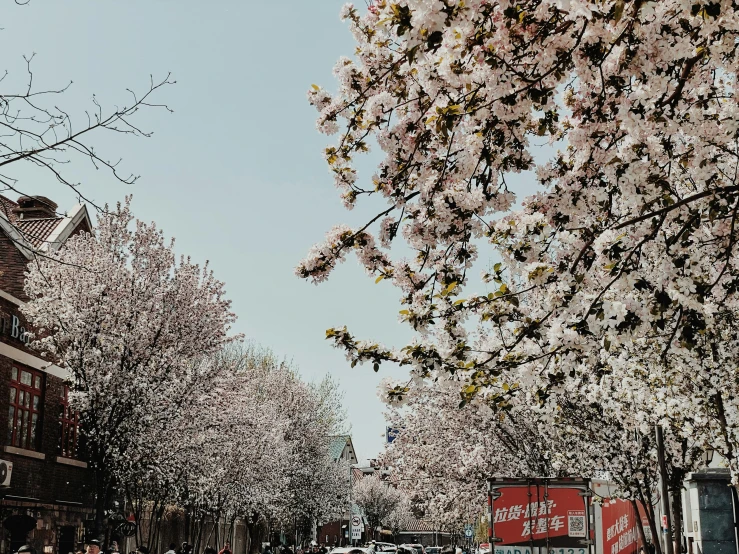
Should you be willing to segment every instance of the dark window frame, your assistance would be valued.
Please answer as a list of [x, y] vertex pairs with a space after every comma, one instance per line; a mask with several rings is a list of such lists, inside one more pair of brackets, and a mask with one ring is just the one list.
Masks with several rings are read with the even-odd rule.
[[60, 443], [60, 456], [72, 459], [78, 459], [79, 455], [79, 439], [80, 423], [79, 412], [70, 408], [69, 401], [69, 386], [64, 384], [60, 405], [62, 409], [60, 417], [61, 430]]
[[[19, 364], [13, 364], [11, 371], [11, 380], [9, 384], [9, 400], [7, 436], [8, 445], [34, 451], [39, 450], [39, 442], [41, 431], [44, 385], [44, 373]], [[30, 383], [25, 382], [26, 376], [30, 376]]]

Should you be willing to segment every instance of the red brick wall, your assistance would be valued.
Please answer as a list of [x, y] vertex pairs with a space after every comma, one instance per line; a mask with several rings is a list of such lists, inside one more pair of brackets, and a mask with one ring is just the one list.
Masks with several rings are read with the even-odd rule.
[[[60, 400], [63, 393], [63, 381], [55, 376], [44, 374], [41, 426], [38, 451], [46, 455], [44, 461], [0, 451], [0, 458], [14, 463], [10, 489], [4, 491], [7, 495], [37, 498], [42, 502], [50, 503], [60, 501], [90, 503], [92, 498], [91, 476], [89, 470], [60, 463], [56, 461], [58, 455], [61, 429], [59, 419], [61, 412]], [[0, 444], [8, 445], [9, 382], [11, 378], [11, 367], [24, 367], [0, 355]]]
[[[9, 385], [12, 366], [23, 367], [10, 358], [0, 355], [0, 458], [14, 463], [10, 489], [3, 491], [6, 495], [35, 498], [44, 503], [54, 503], [58, 501], [80, 502], [90, 507], [93, 495], [91, 473], [86, 469], [56, 462], [59, 451], [61, 427], [59, 418], [64, 384], [60, 378], [44, 373], [43, 396], [38, 451], [45, 455], [45, 460], [40, 460], [5, 452], [2, 446], [8, 444]], [[23, 292], [22, 285], [28, 260], [19, 251], [15, 245], [4, 233], [0, 232], [0, 289], [13, 295], [22, 300], [27, 298]], [[15, 314], [23, 327], [28, 328], [25, 320], [14, 303], [0, 297], [0, 319], [9, 320]], [[0, 341], [29, 354], [35, 355], [33, 351], [4, 331], [0, 321]], [[87, 224], [83, 222], [75, 231], [88, 230]]]
[[23, 290], [24, 273], [25, 273], [28, 260], [18, 249], [14, 242], [2, 231], [0, 231], [0, 289], [22, 300], [27, 298]]
[[[338, 521], [334, 521], [318, 527], [317, 537], [317, 541], [320, 545], [322, 543], [329, 547], [345, 543], [342, 539], [342, 530], [341, 528], [342, 522]], [[326, 540], [326, 535], [330, 536], [328, 542]], [[344, 520], [342, 524], [346, 525], [346, 520]]]

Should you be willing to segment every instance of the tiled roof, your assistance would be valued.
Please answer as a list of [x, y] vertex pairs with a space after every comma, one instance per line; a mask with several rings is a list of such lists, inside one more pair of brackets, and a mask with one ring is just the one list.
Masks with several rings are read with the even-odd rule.
[[39, 218], [27, 219], [18, 219], [17, 214], [13, 212], [19, 205], [15, 202], [0, 194], [0, 211], [26, 240], [31, 245], [36, 248], [42, 246], [63, 219], [62, 217]]
[[18, 207], [17, 203], [1, 195], [0, 196], [0, 211], [11, 223], [15, 224], [17, 219], [16, 214], [13, 213], [13, 210]]
[[64, 218], [45, 218], [41, 219], [19, 220], [15, 222], [17, 228], [28, 242], [38, 249], [45, 242], [63, 219]]
[[441, 531], [440, 525], [435, 525], [431, 522], [424, 520], [419, 520], [412, 517], [406, 524], [401, 532], [424, 532]]
[[335, 461], [340, 458], [347, 443], [351, 436], [345, 435], [338, 436], [332, 437], [329, 446], [329, 450], [330, 454]]

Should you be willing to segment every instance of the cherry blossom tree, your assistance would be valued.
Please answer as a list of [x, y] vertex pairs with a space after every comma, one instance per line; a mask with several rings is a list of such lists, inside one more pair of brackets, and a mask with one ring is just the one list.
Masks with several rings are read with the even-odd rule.
[[248, 530], [248, 552], [258, 551], [263, 530], [273, 525], [286, 526], [335, 516], [345, 510], [347, 466], [333, 462], [327, 446], [331, 434], [343, 429], [344, 417], [340, 394], [335, 383], [328, 378], [316, 384], [303, 382], [294, 366], [281, 360], [270, 351], [250, 343], [230, 345], [207, 359], [218, 369], [209, 387], [199, 391], [151, 441], [157, 447], [141, 450], [141, 455], [130, 458], [130, 471], [118, 480], [124, 484], [128, 501], [135, 509], [137, 520], [149, 518], [148, 524], [140, 528], [140, 542], [157, 545], [158, 523], [157, 512], [175, 504], [184, 510], [187, 522], [186, 537], [196, 551], [207, 545], [220, 546], [229, 539], [236, 519], [244, 521]]
[[[355, 59], [341, 58], [336, 66], [337, 93], [313, 85], [308, 98], [319, 111], [318, 130], [340, 136], [324, 153], [346, 207], [377, 199], [376, 215], [357, 227], [336, 225], [297, 268], [297, 275], [321, 283], [351, 250], [376, 281], [394, 285], [401, 293], [400, 319], [417, 333], [412, 343], [396, 349], [356, 338], [345, 328], [330, 329], [326, 335], [355, 363], [392, 361], [409, 367], [413, 376], [440, 385], [450, 380], [459, 388], [463, 405], [480, 396], [497, 411], [522, 393], [552, 421], [561, 394], [585, 386], [602, 400], [619, 392], [617, 382], [647, 377], [650, 386], [637, 388], [639, 410], [625, 419], [627, 435], [655, 424], [674, 431], [675, 444], [693, 443], [685, 452], [711, 445], [727, 457], [734, 476], [738, 475], [735, 384], [728, 374], [736, 368], [737, 212], [739, 205], [736, 80], [739, 15], [735, 2], [536, 0], [490, 2], [486, 0], [377, 0], [363, 13], [349, 4], [342, 10], [357, 43]], [[366, 182], [359, 179], [354, 159], [376, 145], [382, 156], [377, 173]], [[522, 199], [511, 178], [514, 173], [530, 176], [540, 190]], [[393, 400], [407, 398], [409, 385], [398, 381], [386, 389]], [[673, 461], [676, 468], [694, 457], [689, 453]], [[547, 140], [556, 153], [536, 147]], [[483, 270], [479, 258], [495, 261]]]
[[379, 471], [356, 480], [352, 489], [352, 497], [354, 502], [360, 509], [367, 520], [373, 540], [377, 530], [380, 526], [389, 522], [393, 513], [399, 506], [403, 500], [403, 496], [389, 480], [383, 479]]
[[391, 513], [386, 517], [385, 524], [393, 534], [394, 541], [397, 543], [397, 537], [400, 532], [411, 529], [411, 525], [415, 520], [411, 499], [405, 494], [402, 494], [398, 503]]
[[102, 532], [104, 512], [119, 477], [129, 472], [137, 450], [157, 448], [150, 439], [160, 434], [177, 417], [178, 412], [217, 377], [220, 368], [208, 360], [206, 355], [216, 352], [231, 341], [229, 330], [235, 318], [226, 299], [223, 283], [215, 279], [207, 264], [202, 267], [183, 257], [178, 260], [172, 245], [154, 225], [134, 220], [127, 202], [101, 214], [94, 234], [82, 233], [70, 238], [63, 249], [46, 258], [38, 259], [29, 267], [25, 289], [30, 300], [22, 310], [37, 332], [33, 346], [52, 363], [56, 363], [69, 372], [70, 404], [80, 412], [90, 466], [94, 471], [97, 490], [96, 511], [96, 530]]

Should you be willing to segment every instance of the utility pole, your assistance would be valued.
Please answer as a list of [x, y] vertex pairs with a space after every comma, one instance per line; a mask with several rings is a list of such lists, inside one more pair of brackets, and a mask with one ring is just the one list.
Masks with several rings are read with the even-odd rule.
[[347, 531], [348, 535], [347, 540], [347, 546], [352, 544], [353, 541], [352, 536], [352, 477], [353, 465], [349, 463], [349, 501], [348, 510]]
[[664, 538], [665, 548], [664, 552], [667, 554], [675, 554], [672, 530], [672, 526], [668, 492], [667, 474], [665, 460], [665, 454], [663, 436], [663, 431], [660, 425], [656, 425], [656, 443], [661, 485], [660, 489], [662, 516], [662, 523], [663, 530], [662, 534]]

